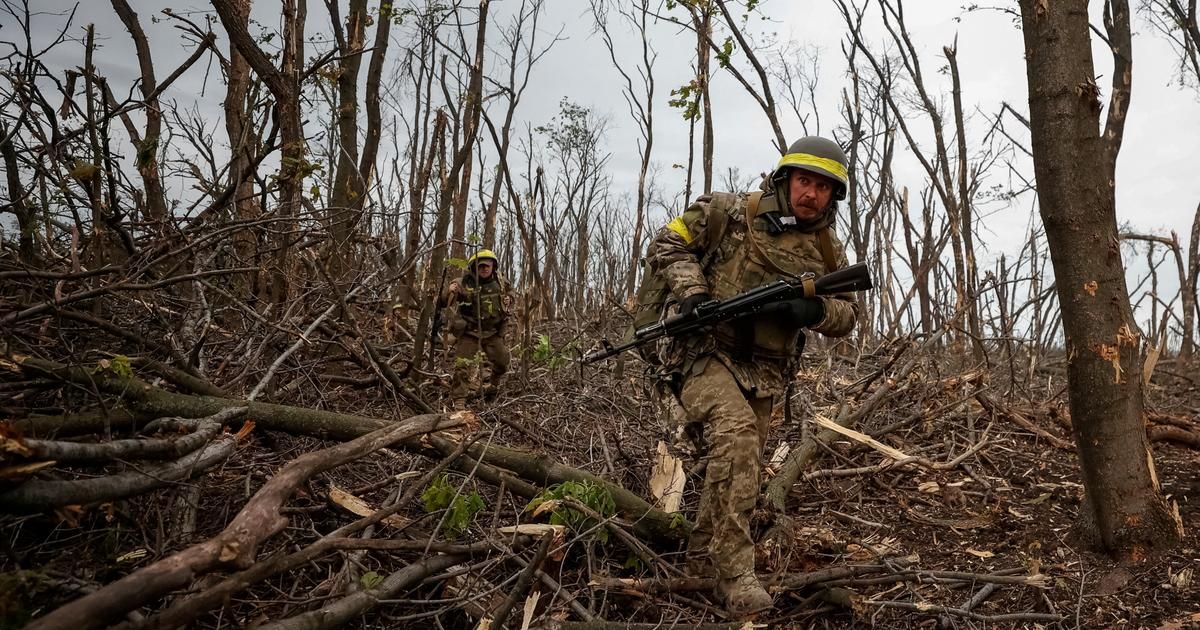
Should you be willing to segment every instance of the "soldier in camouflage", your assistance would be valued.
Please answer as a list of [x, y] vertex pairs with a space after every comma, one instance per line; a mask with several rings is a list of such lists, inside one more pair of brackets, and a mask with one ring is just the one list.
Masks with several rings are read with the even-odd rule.
[[461, 278], [450, 283], [439, 300], [439, 306], [455, 306], [458, 317], [453, 332], [457, 338], [455, 350], [455, 361], [450, 389], [451, 405], [456, 410], [465, 409], [467, 396], [470, 392], [473, 374], [484, 366], [485, 362], [490, 365], [491, 376], [483, 392], [486, 399], [494, 398], [510, 365], [511, 356], [505, 340], [509, 313], [512, 309], [512, 297], [507, 283], [498, 272], [498, 259], [492, 251], [484, 249], [468, 259], [467, 271]]
[[[831, 297], [801, 298], [775, 305], [774, 310], [718, 326], [708, 334], [673, 340], [663, 355], [663, 365], [689, 421], [701, 424], [708, 451], [708, 465], [694, 531], [688, 543], [689, 571], [709, 573], [715, 570], [717, 591], [729, 611], [741, 617], [771, 607], [772, 600], [755, 575], [750, 518], [760, 492], [761, 457], [774, 401], [780, 400], [802, 347], [806, 329], [831, 337], [845, 336], [853, 329], [859, 311], [854, 296], [846, 294]], [[836, 143], [821, 137], [805, 137], [794, 143], [756, 193], [716, 193], [699, 197], [685, 212], [659, 231], [647, 249], [648, 269], [664, 280], [680, 313], [686, 314], [710, 299], [723, 299], [774, 281], [811, 273], [819, 276], [848, 264], [841, 242], [832, 234], [837, 200], [845, 199], [848, 182], [846, 157]]]

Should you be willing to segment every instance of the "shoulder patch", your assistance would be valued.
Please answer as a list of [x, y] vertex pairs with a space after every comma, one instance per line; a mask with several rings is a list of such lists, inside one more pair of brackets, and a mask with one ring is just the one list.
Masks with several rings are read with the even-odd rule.
[[666, 225], [667, 228], [680, 236], [684, 240], [685, 244], [690, 244], [694, 239], [684, 221], [682, 216], [678, 216]]

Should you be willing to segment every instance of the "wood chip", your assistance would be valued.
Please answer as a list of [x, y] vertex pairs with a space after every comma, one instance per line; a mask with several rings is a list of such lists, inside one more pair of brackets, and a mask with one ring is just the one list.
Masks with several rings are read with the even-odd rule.
[[670, 454], [664, 441], [660, 440], [657, 445], [655, 458], [649, 482], [651, 493], [657, 499], [656, 506], [668, 513], [678, 512], [680, 507], [686, 478], [681, 461]]
[[[329, 500], [353, 514], [362, 517], [368, 517], [378, 511], [361, 499], [335, 485], [331, 485], [329, 493]], [[397, 515], [390, 515], [381, 521], [393, 527], [403, 527], [408, 524], [407, 520]]]
[[888, 446], [860, 432], [844, 427], [816, 413], [811, 420], [817, 425], [835, 432], [874, 449], [891, 458], [898, 461], [908, 459], [907, 455], [897, 449]]

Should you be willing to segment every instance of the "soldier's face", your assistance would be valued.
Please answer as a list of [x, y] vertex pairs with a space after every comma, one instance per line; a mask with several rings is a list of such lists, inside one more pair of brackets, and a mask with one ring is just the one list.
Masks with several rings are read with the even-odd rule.
[[481, 279], [489, 279], [492, 275], [494, 271], [494, 264], [490, 261], [481, 261], [476, 263], [475, 267], [477, 276]]
[[789, 198], [792, 214], [797, 220], [804, 221], [813, 220], [822, 216], [830, 205], [834, 192], [836, 184], [831, 178], [799, 169], [792, 169], [789, 178]]

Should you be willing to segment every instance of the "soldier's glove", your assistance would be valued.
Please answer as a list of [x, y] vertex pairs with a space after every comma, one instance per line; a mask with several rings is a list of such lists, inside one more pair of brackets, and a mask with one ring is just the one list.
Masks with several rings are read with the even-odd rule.
[[704, 293], [696, 294], [683, 299], [680, 303], [679, 310], [679, 315], [685, 317], [691, 314], [699, 305], [712, 300], [711, 295], [704, 291]]
[[806, 298], [802, 297], [776, 303], [763, 311], [787, 317], [800, 327], [810, 327], [819, 323], [825, 318], [825, 309], [823, 301], [819, 298]]

